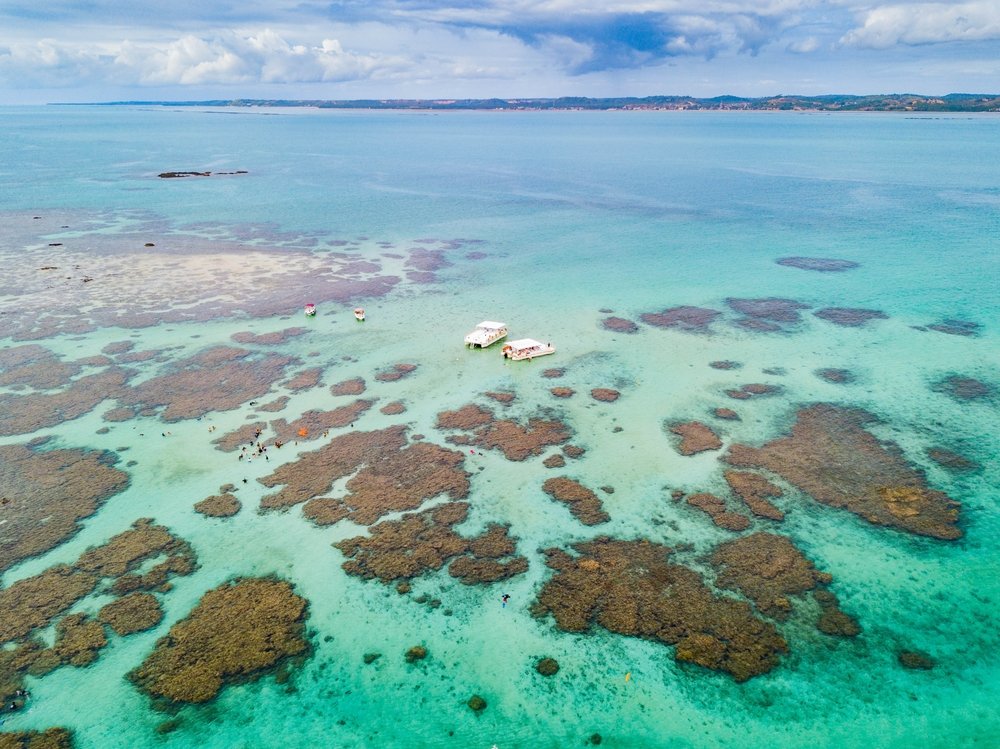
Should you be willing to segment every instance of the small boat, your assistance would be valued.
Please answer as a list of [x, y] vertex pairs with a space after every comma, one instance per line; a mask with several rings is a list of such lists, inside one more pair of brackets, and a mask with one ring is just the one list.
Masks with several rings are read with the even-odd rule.
[[315, 304], [311, 303], [306, 303], [304, 310], [304, 314], [308, 317], [314, 317], [316, 314], [316, 308]]
[[353, 311], [355, 318], [359, 321], [365, 321], [365, 310], [361, 307], [357, 307]]
[[476, 326], [474, 330], [464, 337], [464, 343], [475, 348], [485, 348], [507, 336], [508, 332], [505, 323], [492, 321], [483, 321]]
[[520, 339], [511, 342], [503, 346], [502, 353], [505, 359], [518, 360], [531, 359], [535, 357], [551, 354], [555, 352], [555, 348], [549, 343], [543, 343], [533, 339]]

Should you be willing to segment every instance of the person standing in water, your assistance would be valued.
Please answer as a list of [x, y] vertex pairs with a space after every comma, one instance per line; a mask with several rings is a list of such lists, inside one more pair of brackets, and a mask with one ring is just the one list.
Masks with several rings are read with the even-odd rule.
[[501, 598], [502, 602], [502, 608], [505, 608], [507, 603], [510, 598], [510, 595], [505, 593]]

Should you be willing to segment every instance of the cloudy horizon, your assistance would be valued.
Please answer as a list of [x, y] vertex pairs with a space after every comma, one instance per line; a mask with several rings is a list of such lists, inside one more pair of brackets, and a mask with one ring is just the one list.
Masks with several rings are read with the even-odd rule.
[[225, 0], [179, 0], [163, 8], [127, 0], [47, 0], [42, 7], [23, 0], [0, 0], [0, 104], [124, 100], [182, 100], [251, 98], [515, 98], [563, 96], [734, 95], [746, 96], [890, 93], [996, 93], [1000, 79], [1000, 3], [990, 0], [955, 2], [862, 2], [858, 0], [509, 0], [333, 0], [247, 0], [236, 5]]

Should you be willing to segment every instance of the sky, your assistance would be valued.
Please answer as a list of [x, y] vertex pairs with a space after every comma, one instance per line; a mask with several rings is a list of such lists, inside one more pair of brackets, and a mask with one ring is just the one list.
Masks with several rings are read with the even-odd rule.
[[1000, 0], [923, 2], [864, 0], [164, 0], [0, 0], [0, 104], [133, 100], [422, 98], [426, 99], [565, 96], [734, 95], [912, 93], [1000, 93]]

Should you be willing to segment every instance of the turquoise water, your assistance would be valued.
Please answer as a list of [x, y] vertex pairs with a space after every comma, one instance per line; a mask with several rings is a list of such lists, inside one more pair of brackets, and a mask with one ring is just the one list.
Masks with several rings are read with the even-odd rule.
[[[96, 355], [109, 342], [134, 339], [136, 350], [167, 349], [161, 360], [133, 364], [142, 379], [239, 331], [269, 332], [303, 324], [299, 303], [275, 314], [252, 314], [321, 267], [335, 251], [371, 260], [404, 279], [387, 296], [323, 303], [307, 334], [269, 348], [324, 368], [323, 386], [294, 394], [278, 418], [345, 404], [327, 386], [353, 376], [364, 376], [377, 403], [353, 427], [371, 430], [399, 422], [443, 445], [435, 414], [475, 400], [522, 419], [549, 408], [572, 428], [586, 455], [553, 472], [536, 459], [514, 464], [495, 452], [466, 457], [472, 481], [467, 537], [493, 522], [509, 523], [530, 571], [502, 584], [466, 587], [441, 571], [415, 579], [411, 596], [345, 574], [334, 542], [364, 531], [348, 521], [318, 529], [292, 510], [259, 515], [256, 500], [271, 491], [255, 483], [294, 451], [243, 466], [209, 441], [247, 422], [252, 405], [164, 426], [154, 415], [108, 425], [110, 402], [52, 428], [0, 438], [3, 445], [51, 434], [59, 447], [129, 448], [131, 488], [109, 500], [68, 542], [3, 574], [4, 586], [78, 555], [147, 516], [193, 544], [202, 566], [163, 597], [165, 620], [151, 631], [112, 640], [95, 664], [29, 680], [33, 699], [2, 730], [68, 726], [81, 746], [579, 747], [596, 731], [610, 747], [829, 747], [992, 746], [997, 732], [1000, 572], [996, 397], [960, 402], [932, 390], [931, 384], [952, 373], [1000, 386], [1000, 120], [993, 116], [826, 115], [798, 113], [401, 113], [52, 107], [0, 110], [1, 257], [20, 282], [42, 264], [79, 265], [96, 280], [87, 287], [4, 283], [4, 315], [55, 305], [86, 311], [113, 301], [125, 311], [118, 326], [53, 334], [36, 341], [69, 360]], [[885, 529], [786, 491], [784, 524], [751, 526], [786, 534], [834, 581], [831, 588], [864, 630], [850, 641], [817, 634], [805, 600], [781, 628], [792, 649], [775, 670], [747, 682], [673, 662], [672, 648], [603, 631], [571, 635], [530, 614], [531, 602], [550, 574], [539, 550], [605, 535], [693, 546], [682, 560], [706, 571], [702, 556], [732, 535], [668, 496], [671, 489], [725, 493], [717, 451], [682, 458], [663, 422], [702, 418], [719, 405], [740, 411], [741, 422], [710, 422], [726, 443], [760, 444], [786, 432], [797, 405], [821, 401], [862, 407], [883, 419], [871, 431], [896, 443], [932, 485], [961, 502], [962, 540], [944, 543]], [[182, 707], [177, 731], [156, 734], [164, 718], [124, 677], [209, 589], [236, 575], [286, 577], [309, 602], [310, 657], [284, 685], [271, 677], [228, 687], [210, 705]], [[733, 326], [726, 297], [794, 298], [812, 307], [865, 307], [889, 315], [859, 328], [839, 327], [806, 313], [790, 333], [760, 333]], [[558, 353], [540, 362], [504, 365], [498, 351], [465, 352], [460, 339], [479, 319], [504, 319], [514, 335], [553, 341]], [[708, 336], [641, 325], [632, 336], [601, 330], [602, 307], [626, 319], [685, 303], [725, 311]], [[570, 475], [589, 487], [614, 486], [601, 500], [612, 521], [595, 529], [583, 526], [539, 488], [552, 475]], [[130, 328], [130, 314], [249, 291], [250, 305], [237, 315]], [[477, 241], [443, 246], [449, 263], [431, 284], [407, 280], [400, 255], [427, 239]], [[204, 518], [191, 505], [243, 477], [241, 513], [228, 520]], [[841, 258], [861, 263], [846, 273], [818, 273], [774, 264], [789, 255]], [[926, 458], [929, 447], [947, 447], [983, 464], [979, 473], [951, 473]], [[779, 384], [778, 396], [733, 402], [721, 391], [750, 382]], [[925, 650], [938, 660], [932, 671], [905, 671], [895, 661], [899, 649]], [[946, 319], [975, 321], [980, 334], [967, 337], [916, 329]], [[162, 170], [239, 170], [248, 175], [160, 181]], [[420, 365], [400, 382], [376, 383], [375, 372], [396, 362]], [[823, 367], [847, 368], [858, 378], [850, 385], [829, 384], [812, 374]], [[557, 658], [562, 670], [549, 680], [534, 674], [533, 663], [542, 655]], [[421, 665], [407, 665], [401, 654], [421, 642], [431, 654]], [[587, 394], [595, 386], [621, 390], [616, 403], [596, 403]], [[481, 398], [490, 389], [518, 393], [506, 409]], [[401, 398], [408, 408], [402, 416], [384, 417], [377, 407]], [[483, 694], [490, 706], [477, 717], [464, 704], [471, 694]], [[557, 401], [547, 391], [556, 384], [575, 388], [575, 397]], [[740, 370], [716, 371], [707, 364], [724, 358], [744, 363]], [[559, 381], [538, 377], [546, 366], [568, 368]], [[355, 302], [369, 309], [363, 327], [349, 317]], [[108, 600], [91, 597], [72, 609], [93, 612]], [[421, 592], [444, 603], [436, 610], [411, 600]], [[360, 660], [370, 650], [384, 655], [369, 667]], [[165, 252], [139, 251], [147, 240]]]

